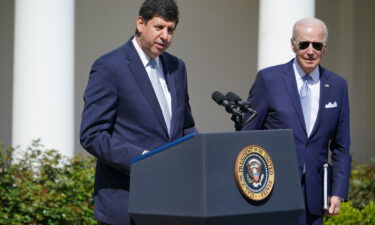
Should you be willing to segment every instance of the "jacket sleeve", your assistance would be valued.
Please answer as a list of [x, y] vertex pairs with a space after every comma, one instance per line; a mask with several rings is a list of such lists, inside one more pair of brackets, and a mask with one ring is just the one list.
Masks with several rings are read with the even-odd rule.
[[[256, 130], [263, 129], [265, 119], [267, 115], [268, 111], [268, 107], [267, 92], [263, 75], [261, 70], [257, 75], [256, 79], [252, 87], [249, 92], [249, 96], [247, 100], [250, 104], [250, 105], [256, 112], [256, 116], [248, 123], [243, 126], [242, 130]], [[245, 114], [243, 122], [244, 121], [246, 121], [248, 117], [249, 119], [250, 114]]]
[[332, 186], [332, 195], [337, 196], [347, 201], [348, 195], [350, 174], [351, 164], [351, 157], [349, 148], [350, 146], [350, 129], [349, 112], [349, 108], [348, 89], [346, 81], [342, 95], [340, 112], [337, 126], [336, 131], [334, 138], [330, 141], [330, 149], [332, 153], [331, 157], [333, 166], [333, 172], [332, 177], [333, 181]]
[[185, 87], [185, 107], [184, 116], [183, 135], [185, 136], [192, 133], [196, 133], [199, 131], [195, 128], [195, 124], [191, 111], [191, 107], [190, 107], [188, 90], [187, 79], [187, 74], [185, 65], [183, 62], [184, 83], [185, 81], [184, 89]]
[[116, 118], [118, 104], [116, 76], [112, 72], [109, 66], [98, 61], [92, 67], [87, 87], [84, 93], [84, 106], [80, 130], [80, 141], [83, 148], [93, 155], [99, 160], [128, 174], [130, 170], [131, 163], [131, 159], [141, 154], [144, 149], [129, 143], [125, 140], [120, 140], [116, 138], [112, 137], [112, 135]]

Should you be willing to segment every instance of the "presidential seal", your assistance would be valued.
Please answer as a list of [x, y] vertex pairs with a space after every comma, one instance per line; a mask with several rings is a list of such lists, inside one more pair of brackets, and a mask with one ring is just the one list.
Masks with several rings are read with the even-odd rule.
[[271, 158], [269, 154], [263, 148], [259, 146], [252, 145], [246, 147], [241, 150], [237, 156], [235, 164], [235, 177], [237, 185], [241, 193], [247, 198], [251, 200], [260, 201], [266, 198], [271, 192], [274, 184], [275, 174], [273, 163]]

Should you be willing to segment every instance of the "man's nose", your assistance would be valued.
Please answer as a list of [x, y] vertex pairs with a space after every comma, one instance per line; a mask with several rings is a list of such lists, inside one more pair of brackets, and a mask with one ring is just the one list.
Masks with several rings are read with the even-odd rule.
[[307, 54], [314, 54], [314, 49], [312, 45], [312, 43], [310, 43], [307, 49]]
[[162, 29], [161, 32], [160, 37], [164, 40], [166, 40], [168, 37], [168, 29], [166, 28]]

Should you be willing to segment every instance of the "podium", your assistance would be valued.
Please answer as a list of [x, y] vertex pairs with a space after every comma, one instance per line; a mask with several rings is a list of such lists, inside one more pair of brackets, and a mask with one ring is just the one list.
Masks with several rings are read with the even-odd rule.
[[[298, 171], [297, 159], [292, 130], [269, 130], [267, 131], [251, 131], [220, 133], [193, 134], [134, 159], [131, 168], [131, 173], [129, 207], [129, 213], [137, 225], [254, 225], [295, 224], [299, 216], [304, 209], [304, 201]], [[260, 146], [266, 150], [272, 159], [275, 173], [273, 188], [268, 197], [260, 201], [256, 201], [246, 198], [240, 191], [235, 178], [235, 164], [237, 156], [242, 149], [250, 145]]]

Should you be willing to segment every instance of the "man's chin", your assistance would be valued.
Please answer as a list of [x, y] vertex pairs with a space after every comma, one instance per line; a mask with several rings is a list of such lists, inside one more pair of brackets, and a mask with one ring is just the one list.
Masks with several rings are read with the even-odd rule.
[[159, 56], [165, 52], [165, 49], [156, 49], [153, 53], [154, 55]]
[[305, 67], [314, 68], [317, 66], [317, 62], [315, 61], [304, 61], [304, 65]]

